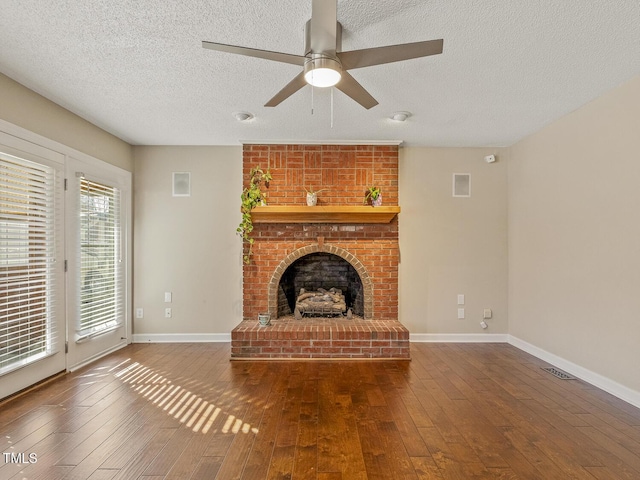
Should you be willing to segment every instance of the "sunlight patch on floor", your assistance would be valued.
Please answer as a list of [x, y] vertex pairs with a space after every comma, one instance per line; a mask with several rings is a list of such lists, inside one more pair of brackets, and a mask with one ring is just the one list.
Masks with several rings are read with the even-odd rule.
[[[165, 411], [169, 415], [184, 424], [195, 432], [208, 433], [214, 424], [221, 414], [221, 409], [194, 393], [174, 384], [168, 379], [156, 371], [137, 362], [128, 363], [130, 359], [110, 369], [114, 376], [124, 383], [129, 385], [134, 391]], [[221, 433], [258, 433], [258, 429], [229, 414], [224, 422]]]

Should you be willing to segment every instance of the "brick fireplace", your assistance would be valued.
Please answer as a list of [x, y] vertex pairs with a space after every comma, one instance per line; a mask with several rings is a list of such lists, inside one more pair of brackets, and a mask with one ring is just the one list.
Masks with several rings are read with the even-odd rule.
[[[284, 216], [263, 222], [255, 214], [251, 263], [243, 267], [243, 321], [232, 333], [232, 358], [409, 358], [408, 332], [398, 321], [398, 274], [399, 252], [397, 215], [381, 223], [371, 223], [359, 217], [342, 216], [334, 221], [332, 217], [319, 220]], [[279, 206], [306, 205], [305, 187], [320, 191], [314, 213], [331, 206], [362, 206], [367, 187], [373, 185], [381, 187], [384, 206], [398, 206], [398, 147], [393, 145], [265, 145], [246, 144], [243, 148], [243, 174], [245, 186], [249, 181], [249, 171], [256, 166], [270, 170], [273, 178], [266, 189], [268, 205], [263, 210]], [[327, 288], [333, 286], [342, 290], [354, 315], [350, 320], [340, 315], [329, 318], [305, 317], [297, 321], [293, 316], [294, 297], [301, 286], [310, 287], [309, 283], [319, 283], [318, 287]], [[258, 313], [271, 313], [272, 325], [265, 327], [258, 326]], [[312, 280], [313, 273], [320, 271], [321, 280]]]

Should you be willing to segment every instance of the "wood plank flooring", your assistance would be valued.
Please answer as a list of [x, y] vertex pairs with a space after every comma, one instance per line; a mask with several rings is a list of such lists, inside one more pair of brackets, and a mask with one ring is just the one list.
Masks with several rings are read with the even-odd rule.
[[[640, 479], [640, 410], [580, 380], [559, 380], [541, 369], [545, 363], [506, 344], [413, 344], [411, 361], [229, 361], [230, 344], [134, 344], [75, 372], [0, 406], [0, 479], [90, 480], [229, 479], [355, 480], [362, 479]], [[13, 463], [16, 459], [28, 460], [29, 453], [37, 455], [36, 463]]]

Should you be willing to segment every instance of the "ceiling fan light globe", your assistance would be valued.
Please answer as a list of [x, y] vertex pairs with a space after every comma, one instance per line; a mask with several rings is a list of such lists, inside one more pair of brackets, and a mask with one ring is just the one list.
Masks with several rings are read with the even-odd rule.
[[339, 62], [335, 59], [324, 56], [317, 56], [306, 62], [304, 69], [304, 77], [306, 82], [312, 86], [324, 88], [336, 85], [341, 80], [341, 67]]
[[326, 87], [330, 87], [335, 85], [339, 82], [341, 78], [341, 74], [337, 71], [329, 68], [318, 68], [311, 70], [305, 74], [305, 80], [311, 85], [322, 88]]

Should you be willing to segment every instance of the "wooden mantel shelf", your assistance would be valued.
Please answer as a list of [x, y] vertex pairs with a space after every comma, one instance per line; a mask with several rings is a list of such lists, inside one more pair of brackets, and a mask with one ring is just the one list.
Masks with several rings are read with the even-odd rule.
[[252, 209], [252, 218], [254, 223], [324, 223], [347, 224], [362, 224], [389, 223], [401, 210], [399, 206], [382, 206], [378, 207], [366, 206], [263, 206]]

